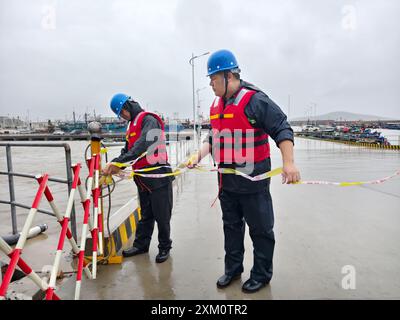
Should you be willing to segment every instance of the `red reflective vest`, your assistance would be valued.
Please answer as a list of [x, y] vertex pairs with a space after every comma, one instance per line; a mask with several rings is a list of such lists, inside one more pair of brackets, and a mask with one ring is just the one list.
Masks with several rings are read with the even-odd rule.
[[217, 97], [212, 105], [210, 109], [210, 117], [213, 139], [213, 154], [214, 158], [217, 163], [232, 164], [255, 163], [270, 157], [270, 147], [268, 141], [268, 135], [261, 129], [254, 128], [249, 122], [244, 110], [251, 98], [257, 92], [252, 90], [242, 87], [237, 94], [233, 103], [225, 106], [223, 99]]
[[[141, 131], [143, 119], [146, 115], [151, 115], [157, 119], [160, 124], [162, 133], [161, 134], [161, 141], [159, 141], [157, 146], [151, 150], [147, 150], [148, 153], [142, 158], [137, 161], [132, 167], [134, 169], [139, 169], [157, 164], [166, 164], [168, 160], [166, 148], [165, 139], [164, 124], [161, 118], [156, 114], [151, 112], [147, 112], [143, 111], [138, 114], [133, 121], [129, 123], [126, 134], [126, 139], [128, 143], [128, 149], [131, 149], [132, 147], [139, 138], [141, 134]], [[154, 137], [148, 137], [152, 139]]]

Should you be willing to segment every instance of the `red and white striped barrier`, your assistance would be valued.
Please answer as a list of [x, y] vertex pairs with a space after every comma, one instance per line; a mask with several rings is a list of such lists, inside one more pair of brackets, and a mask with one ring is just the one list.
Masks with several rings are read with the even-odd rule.
[[[62, 225], [63, 219], [63, 217], [60, 212], [58, 208], [54, 202], [54, 198], [48, 186], [46, 186], [44, 193], [47, 200], [60, 225]], [[73, 239], [72, 234], [69, 228], [67, 228], [67, 231], [66, 235], [70, 243], [74, 253], [76, 254], [79, 250], [74, 238]], [[40, 184], [43, 179], [43, 176], [39, 176], [36, 178], [39, 184]]]
[[92, 276], [95, 280], [97, 276], [97, 265], [98, 243], [98, 238], [99, 236], [98, 231], [99, 217], [98, 219], [99, 208], [98, 204], [99, 204], [100, 189], [99, 188], [99, 168], [100, 154], [96, 155], [93, 155], [95, 163], [94, 172], [94, 189], [92, 189], [93, 200], [94, 212], [93, 220], [92, 247], [93, 252], [92, 263]]
[[[62, 226], [63, 222], [63, 218], [58, 208], [54, 202], [54, 198], [48, 186], [46, 186], [44, 193], [47, 200], [60, 225]], [[80, 250], [74, 238], [73, 237], [69, 227], [68, 226], [66, 236], [72, 248], [73, 253], [77, 256], [80, 254]], [[85, 273], [88, 278], [91, 278], [91, 273], [89, 268], [86, 264], [84, 267]], [[41, 176], [36, 178], [39, 183], [41, 182], [43, 177]]]
[[98, 189], [97, 194], [98, 192], [98, 201], [97, 205], [98, 211], [98, 250], [100, 255], [103, 255], [104, 251], [103, 250], [103, 215], [101, 201], [101, 190], [99, 182], [100, 176], [100, 166], [101, 158], [100, 154], [96, 155], [98, 159], [97, 169], [95, 179], [95, 189]]
[[99, 245], [99, 254], [102, 255], [104, 254], [103, 241], [103, 236], [104, 232], [103, 231], [103, 215], [101, 203], [100, 193], [101, 191], [99, 187], [99, 189], [98, 210], [99, 210], [98, 219], [98, 223], [99, 237], [98, 241]]
[[[93, 158], [88, 160], [89, 173], [88, 178], [88, 187], [86, 193], [80, 179], [78, 182], [78, 188], [81, 200], [84, 210], [84, 216], [82, 230], [80, 250], [78, 258], [78, 265], [76, 281], [75, 292], [75, 300], [79, 300], [80, 296], [81, 289], [82, 275], [82, 270], [84, 263], [84, 255], [85, 249], [88, 230], [88, 225], [90, 221], [89, 217], [90, 217], [91, 192], [91, 187], [93, 183], [93, 175], [95, 162]], [[90, 279], [93, 278], [91, 273]]]
[[[31, 279], [42, 291], [46, 291], [48, 287], [48, 285], [45, 281], [41, 279], [39, 275], [32, 270], [24, 260], [20, 257], [17, 263], [17, 266], [25, 273], [27, 277]], [[5, 254], [11, 258], [13, 249], [0, 237], [0, 250], [4, 252], [4, 254]], [[55, 293], [53, 296], [53, 300], [59, 300], [59, 298]]]
[[[27, 218], [24, 225], [19, 239], [16, 245], [14, 250], [13, 250], [7, 254], [11, 259], [8, 267], [0, 287], [0, 297], [4, 299], [16, 267], [20, 261], [20, 256], [26, 242], [29, 231], [32, 225], [34, 219], [36, 215], [38, 207], [45, 189], [47, 185], [49, 175], [45, 174], [40, 184]], [[26, 274], [29, 270], [31, 274], [33, 272], [23, 261], [20, 263], [25, 270]], [[6, 249], [3, 244], [2, 248]]]
[[66, 237], [67, 233], [68, 226], [73, 205], [74, 201], [75, 190], [76, 190], [79, 178], [79, 174], [81, 167], [80, 163], [73, 167], [74, 175], [70, 193], [66, 210], [62, 223], [62, 228], [59, 239], [55, 258], [50, 278], [48, 290], [47, 288], [46, 293], [46, 300], [52, 300], [53, 298], [54, 291], [56, 287], [56, 281], [59, 268], [61, 260], [65, 237]]
[[[59, 300], [59, 297], [55, 294], [57, 276], [61, 262], [65, 239], [67, 238], [72, 248], [73, 253], [78, 256], [78, 262], [75, 295], [75, 299], [80, 299], [82, 277], [83, 269], [89, 279], [96, 279], [98, 253], [103, 254], [103, 215], [101, 208], [100, 186], [99, 183], [100, 155], [93, 155], [88, 161], [89, 172], [87, 189], [82, 185], [79, 175], [81, 168], [80, 164], [73, 166], [73, 180], [71, 190], [69, 194], [67, 206], [64, 216], [62, 216], [58, 208], [54, 202], [54, 198], [47, 184], [48, 180], [48, 174], [36, 177], [39, 187], [18, 242], [14, 250], [0, 237], [0, 250], [10, 257], [10, 262], [0, 288], [0, 299], [4, 298], [16, 267], [18, 265], [25, 274], [42, 290], [46, 293], [46, 300]], [[32, 224], [38, 208], [39, 203], [43, 194], [44, 194], [57, 220], [61, 226], [61, 230], [57, 245], [57, 249], [52, 268], [49, 283], [43, 280], [20, 258], [21, 253], [26, 241], [29, 230]], [[78, 189], [84, 210], [82, 233], [79, 248], [72, 235], [69, 224], [76, 189]], [[85, 248], [89, 228], [91, 232], [93, 244], [92, 249], [92, 273], [84, 260]], [[93, 203], [94, 214], [91, 220], [90, 213], [91, 203]]]

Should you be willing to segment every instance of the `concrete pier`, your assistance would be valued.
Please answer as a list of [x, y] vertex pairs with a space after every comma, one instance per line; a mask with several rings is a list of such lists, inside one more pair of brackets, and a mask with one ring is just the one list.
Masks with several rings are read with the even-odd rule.
[[[272, 178], [271, 186], [275, 215], [275, 229], [276, 243], [274, 261], [274, 276], [269, 286], [252, 295], [241, 293], [241, 284], [248, 279], [252, 263], [252, 245], [246, 229], [244, 271], [242, 278], [223, 290], [217, 288], [215, 282], [224, 270], [223, 229], [219, 202], [210, 207], [217, 194], [216, 173], [191, 170], [177, 180], [175, 186], [173, 216], [171, 222], [173, 245], [170, 259], [160, 265], [154, 262], [157, 252], [157, 229], [155, 229], [149, 253], [125, 259], [121, 265], [100, 266], [98, 270], [98, 280], [83, 280], [81, 299], [337, 299], [400, 299], [400, 178], [395, 178], [383, 184], [358, 187], [346, 187], [307, 185], [282, 185], [279, 177]], [[296, 162], [301, 172], [302, 180], [363, 181], [385, 177], [400, 169], [400, 154], [382, 150], [368, 150], [326, 142], [296, 139]], [[58, 292], [61, 298], [73, 299], [75, 281], [71, 278], [64, 280]], [[273, 148], [272, 156], [274, 168], [281, 165], [279, 149]], [[31, 241], [30, 249], [39, 248], [40, 239]], [[203, 164], [211, 169], [211, 165], [206, 159]]]

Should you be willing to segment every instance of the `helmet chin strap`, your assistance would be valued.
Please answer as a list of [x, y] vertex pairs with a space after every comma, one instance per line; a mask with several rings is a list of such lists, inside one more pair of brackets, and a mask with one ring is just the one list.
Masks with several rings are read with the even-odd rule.
[[228, 72], [226, 71], [224, 71], [224, 83], [225, 89], [223, 97], [223, 98], [226, 102], [226, 98], [228, 97], [226, 97], [228, 89]]

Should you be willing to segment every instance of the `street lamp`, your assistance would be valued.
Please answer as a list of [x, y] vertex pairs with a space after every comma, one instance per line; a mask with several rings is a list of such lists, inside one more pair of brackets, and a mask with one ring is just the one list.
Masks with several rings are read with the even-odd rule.
[[199, 106], [200, 105], [199, 92], [207, 88], [208, 87], [205, 87], [196, 89], [197, 98], [197, 102]]
[[[197, 114], [197, 122], [199, 122], [200, 118], [200, 103], [201, 101], [199, 96], [199, 92], [207, 88], [208, 87], [204, 87], [196, 90], [197, 98], [197, 109], [198, 107]], [[199, 123], [198, 134], [198, 143], [201, 139], [201, 123]]]
[[314, 116], [315, 127], [316, 125], [317, 127], [317, 104], [314, 102], [310, 102], [311, 106], [310, 105], [311, 111], [311, 112]]
[[196, 115], [195, 96], [195, 90], [194, 71], [194, 61], [195, 59], [209, 54], [211, 52], [207, 52], [197, 56], [195, 56], [192, 52], [192, 56], [189, 62], [191, 64], [192, 68], [192, 86], [193, 112], [193, 138], [196, 144], [197, 139], [196, 130]]

